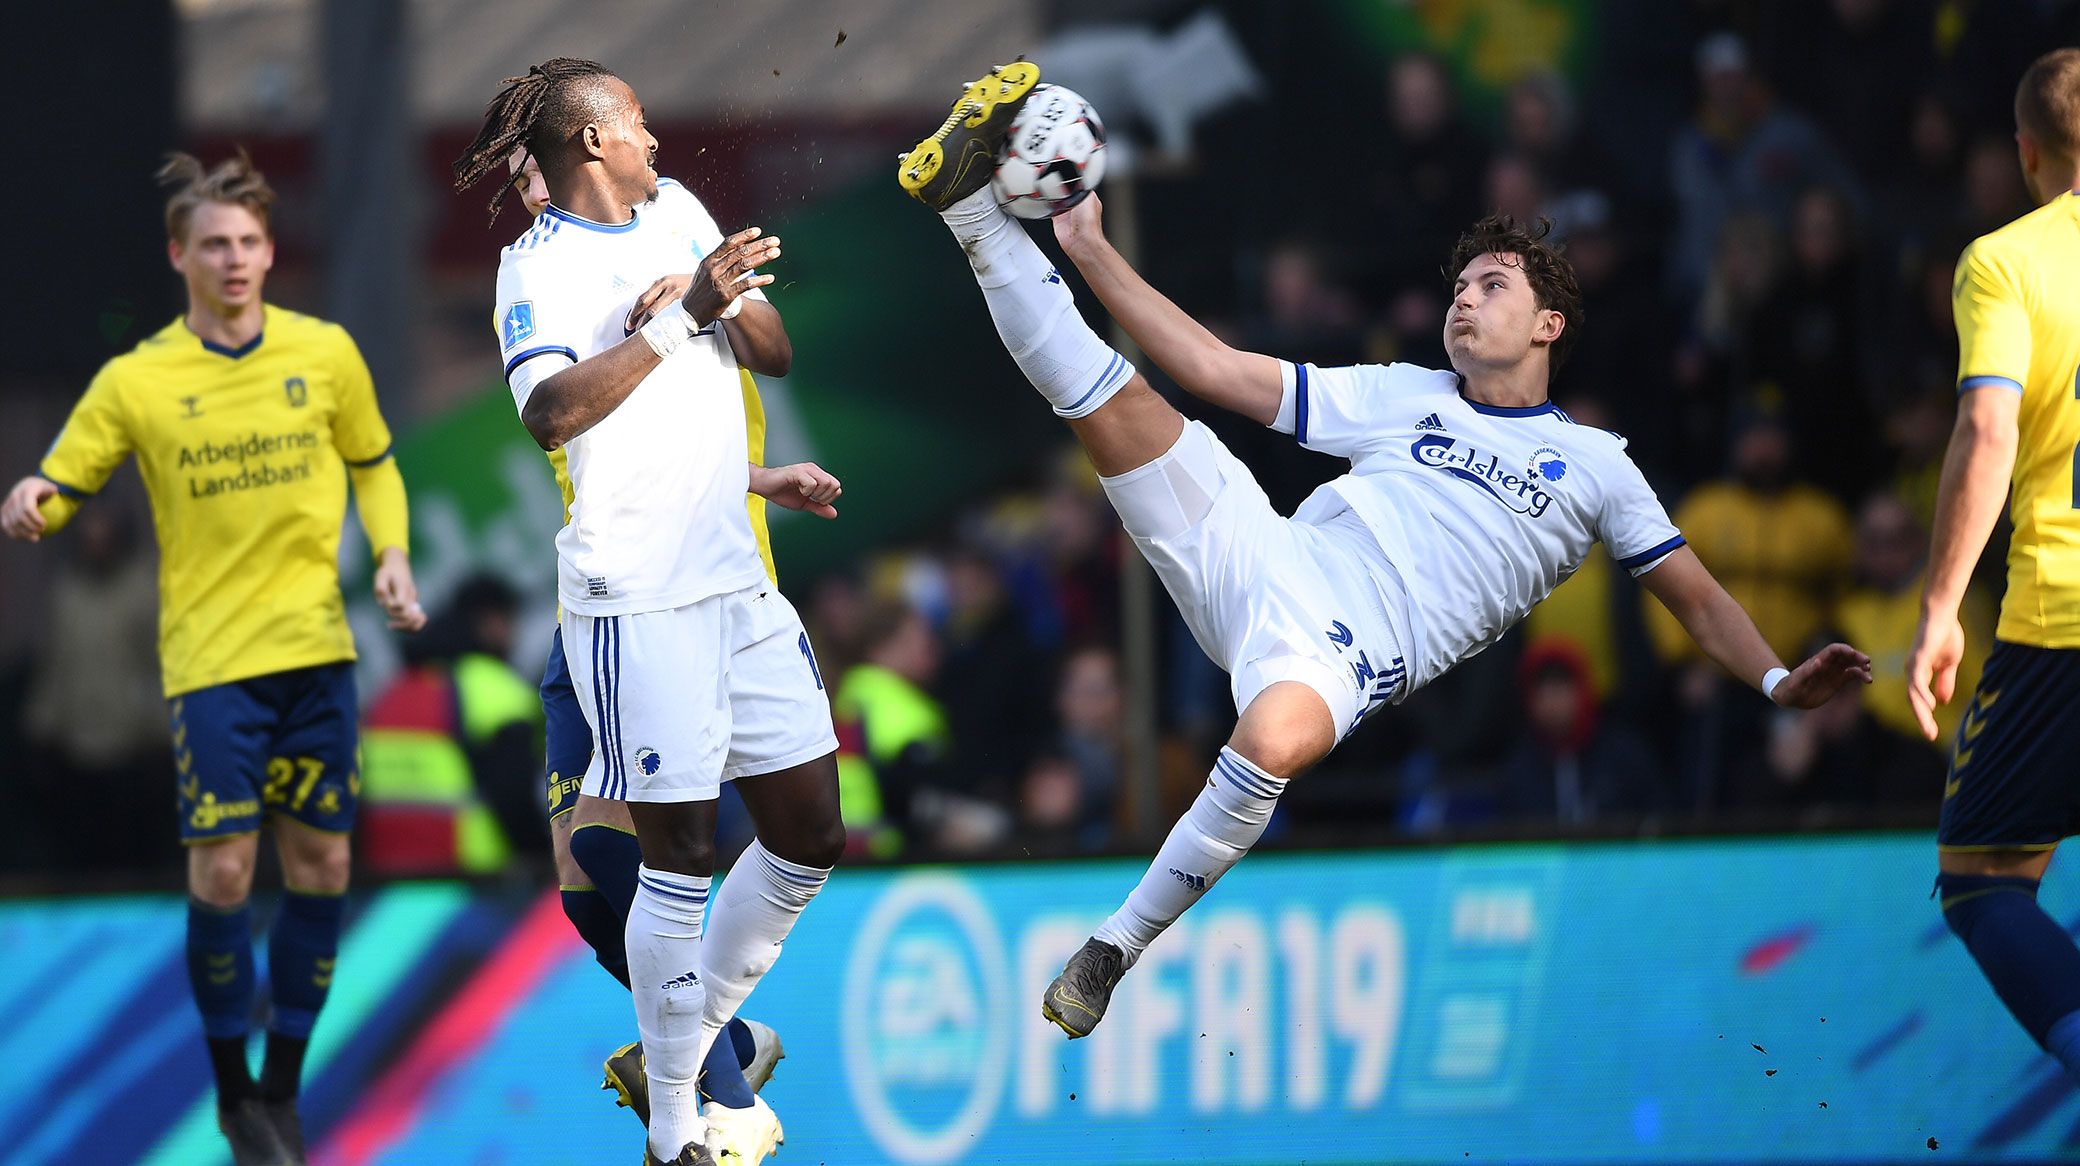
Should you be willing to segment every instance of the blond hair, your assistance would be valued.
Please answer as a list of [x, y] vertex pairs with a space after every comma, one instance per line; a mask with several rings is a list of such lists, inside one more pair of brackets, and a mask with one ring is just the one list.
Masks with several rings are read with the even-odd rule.
[[207, 202], [242, 206], [257, 218], [268, 237], [272, 238], [271, 211], [276, 194], [242, 147], [235, 156], [207, 169], [199, 159], [186, 153], [172, 153], [155, 175], [157, 182], [173, 190], [165, 206], [165, 222], [169, 240], [184, 242], [195, 211]]

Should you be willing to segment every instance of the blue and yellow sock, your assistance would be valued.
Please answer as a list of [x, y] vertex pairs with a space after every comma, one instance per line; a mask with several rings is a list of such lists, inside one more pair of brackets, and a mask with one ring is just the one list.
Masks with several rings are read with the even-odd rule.
[[246, 1059], [247, 1033], [256, 985], [249, 901], [225, 909], [191, 898], [188, 911], [187, 960], [193, 994], [201, 1017], [220, 1101], [227, 1104], [250, 1096], [255, 1088]]
[[596, 961], [625, 988], [629, 986], [625, 941], [625, 919], [594, 886], [561, 886], [561, 898], [564, 911], [578, 933], [595, 952]]
[[331, 986], [342, 923], [345, 896], [284, 891], [281, 908], [270, 934], [269, 957], [274, 1009], [269, 1031], [299, 1039], [308, 1039]]
[[571, 856], [591, 879], [593, 887], [611, 908], [617, 920], [625, 920], [635, 899], [638, 868], [642, 862], [640, 846], [633, 834], [602, 823], [585, 823], [573, 829], [569, 842]]
[[754, 1103], [754, 1096], [741, 1069], [749, 1058], [740, 1058], [732, 1033], [726, 1029], [713, 1043], [703, 1064], [700, 1085], [701, 1093], [710, 1100], [732, 1109], [750, 1108]]
[[1945, 874], [1938, 875], [1937, 886], [1945, 919], [1963, 942], [2000, 998], [2031, 1036], [2064, 1064], [2070, 1074], [2080, 1081], [2080, 950], [2066, 931], [2045, 913], [2037, 901], [2038, 880], [2021, 877]]
[[750, 1065], [756, 1053], [755, 1037], [742, 1019], [732, 1018], [724, 1030], [724, 1035], [731, 1043], [741, 1067]]

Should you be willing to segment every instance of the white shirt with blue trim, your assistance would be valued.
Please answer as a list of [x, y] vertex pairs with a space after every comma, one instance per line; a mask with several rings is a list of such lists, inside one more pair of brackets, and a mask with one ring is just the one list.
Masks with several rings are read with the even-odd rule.
[[1572, 574], [1599, 540], [1635, 576], [1652, 569], [1685, 542], [1615, 433], [1575, 423], [1552, 404], [1516, 409], [1480, 405], [1461, 396], [1458, 374], [1403, 364], [1324, 368], [1281, 362], [1286, 391], [1273, 428], [1294, 435], [1304, 447], [1350, 459], [1351, 471], [1317, 489], [1294, 514], [1294, 520], [1318, 524], [1349, 508], [1377, 539], [1389, 610], [1408, 623], [1402, 635], [1411, 692], [1494, 642]]
[[[596, 617], [667, 610], [752, 585], [765, 577], [743, 499], [748, 489], [746, 424], [738, 365], [722, 328], [713, 324], [662, 361], [610, 415], [565, 446], [575, 494], [570, 521], [558, 534], [559, 594], [565, 609]], [[660, 276], [694, 273], [701, 259], [723, 240], [721, 232], [695, 196], [673, 180], [659, 179], [659, 195], [621, 224], [593, 223], [551, 205], [501, 256], [494, 323], [515, 405], [523, 409], [535, 386], [555, 373], [619, 344], [631, 334], [623, 326], [637, 298]]]

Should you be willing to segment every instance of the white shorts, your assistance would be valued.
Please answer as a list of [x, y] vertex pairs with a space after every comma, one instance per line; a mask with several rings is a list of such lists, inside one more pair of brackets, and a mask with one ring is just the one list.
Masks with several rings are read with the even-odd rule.
[[596, 743], [581, 791], [594, 797], [643, 802], [704, 801], [718, 797], [721, 782], [784, 769], [833, 752], [837, 745], [823, 679], [796, 611], [774, 586], [765, 582], [667, 611], [593, 617], [565, 611], [562, 626], [572, 682]]
[[1378, 587], [1369, 577], [1345, 532], [1292, 521], [1278, 514], [1250, 472], [1201, 423], [1189, 422], [1175, 447], [1153, 462], [1102, 482], [1128, 531], [1165, 586], [1201, 648], [1231, 676], [1231, 690], [1238, 713], [1272, 683], [1302, 682], [1322, 695], [1342, 736], [1402, 693], [1407, 675], [1402, 649]]

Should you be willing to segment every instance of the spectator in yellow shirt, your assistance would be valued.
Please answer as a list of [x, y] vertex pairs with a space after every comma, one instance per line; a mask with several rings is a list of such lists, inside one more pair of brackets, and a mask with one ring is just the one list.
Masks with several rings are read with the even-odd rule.
[[[1905, 500], [1888, 492], [1869, 497], [1858, 514], [1855, 547], [1856, 586], [1841, 600], [1835, 620], [1838, 630], [1873, 656], [1873, 683], [1861, 693], [1864, 709], [1889, 731], [1926, 743], [1907, 697], [1906, 662], [1914, 641], [1927, 562], [1928, 535]], [[1966, 591], [1960, 614], [1968, 635], [1957, 675], [1960, 692], [1975, 689], [1992, 638], [1995, 612], [1989, 599], [1975, 587]], [[1939, 735], [1930, 752], [1947, 748], [1964, 713], [1964, 701], [1934, 708]]]
[[[1821, 630], [1850, 577], [1852, 540], [1850, 518], [1841, 504], [1820, 490], [1792, 481], [1790, 436], [1779, 420], [1763, 416], [1749, 421], [1734, 438], [1731, 477], [1698, 487], [1677, 510], [1673, 519], [1701, 560], [1751, 616], [1770, 647], [1785, 658], [1797, 657]], [[1656, 602], [1646, 605], [1647, 624], [1658, 656], [1670, 665], [1702, 661], [1702, 656], [1674, 618]]]

